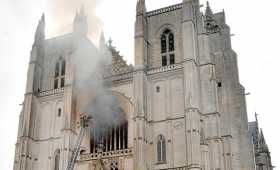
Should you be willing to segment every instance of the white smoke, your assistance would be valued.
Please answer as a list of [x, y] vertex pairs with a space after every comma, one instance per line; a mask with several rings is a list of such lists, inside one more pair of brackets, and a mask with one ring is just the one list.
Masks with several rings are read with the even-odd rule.
[[[88, 12], [88, 10], [96, 6], [93, 1], [91, 5], [87, 6], [86, 1], [82, 2], [78, 1], [73, 2], [69, 1], [70, 7], [66, 8], [62, 8], [60, 4], [64, 0], [59, 0], [58, 4], [62, 10], [58, 13], [62, 14], [57, 16], [63, 21], [63, 13], [66, 13], [76, 5], [75, 9], [80, 7], [78, 5], [84, 4], [86, 16], [91, 16], [87, 18], [89, 29], [89, 35], [94, 35], [95, 39], [100, 40], [98, 46], [94, 45], [89, 39], [78, 34], [73, 34], [74, 42], [74, 50], [70, 58], [70, 60], [74, 76], [73, 80], [75, 108], [76, 115], [90, 115], [92, 118], [91, 127], [95, 132], [94, 140], [100, 139], [100, 135], [106, 135], [107, 130], [114, 126], [122, 124], [125, 119], [124, 113], [121, 108], [117, 99], [110, 90], [111, 82], [108, 80], [105, 81], [103, 77], [106, 72], [107, 76], [111, 71], [110, 67], [112, 59], [112, 54], [106, 45], [103, 35], [97, 32], [102, 28], [101, 20], [92, 11]], [[71, 29], [73, 26], [73, 17], [71, 20]], [[64, 23], [60, 29], [63, 30]], [[71, 11], [75, 13], [75, 10]]]
[[111, 82], [108, 80], [105, 81], [103, 78], [104, 73], [109, 72], [112, 59], [111, 53], [108, 49], [104, 44], [100, 44], [98, 48], [94, 47], [88, 40], [84, 39], [79, 39], [77, 44], [77, 48], [72, 56], [72, 60], [74, 68], [74, 80], [75, 94], [77, 102], [76, 106], [77, 114], [84, 114], [88, 115], [92, 117], [91, 125], [95, 132], [94, 137], [95, 140], [100, 138], [100, 135], [105, 135], [108, 129], [109, 129], [113, 126], [116, 126], [123, 123], [125, 119], [124, 113], [121, 108], [117, 99], [110, 91]]
[[102, 1], [103, 0], [48, 0], [47, 2], [48, 6], [48, 10], [50, 14], [48, 12], [49, 21], [50, 19], [51, 23], [48, 28], [50, 33], [48, 36], [52, 37], [63, 34], [72, 32], [73, 24], [74, 17], [81, 7], [84, 7], [87, 17], [89, 30], [88, 35], [91, 40], [92, 41], [96, 43], [98, 41], [98, 37], [99, 37], [103, 26], [103, 22], [102, 21], [96, 14], [96, 9], [98, 6]]
[[[74, 91], [75, 111], [77, 115], [88, 114], [93, 118], [92, 125], [96, 135], [105, 135], [107, 129], [109, 129], [112, 125], [116, 126], [120, 124], [124, 121], [125, 117], [117, 99], [110, 91], [111, 82], [103, 79], [103, 74], [112, 71], [108, 68], [111, 64], [112, 58], [112, 54], [107, 47], [102, 33], [103, 23], [101, 19], [96, 14], [96, 9], [103, 0], [46, 0], [48, 5], [47, 9], [48, 13], [46, 16], [47, 20], [47, 30], [48, 34], [47, 37], [53, 37], [73, 32], [73, 24], [76, 13], [80, 13], [81, 8], [84, 8], [85, 15], [87, 19], [88, 29], [88, 39], [84, 37], [74, 36], [75, 48], [70, 58], [70, 60], [74, 75], [73, 86], [74, 84]], [[95, 140], [99, 137], [98, 136], [94, 136]]]

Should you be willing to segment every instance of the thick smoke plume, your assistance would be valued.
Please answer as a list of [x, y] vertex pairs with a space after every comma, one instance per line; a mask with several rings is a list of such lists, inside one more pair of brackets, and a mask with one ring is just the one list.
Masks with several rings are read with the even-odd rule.
[[[80, 12], [80, 8], [83, 7], [87, 18], [88, 28], [88, 35], [89, 39], [80, 35], [74, 35], [75, 48], [70, 58], [71, 65], [73, 70], [74, 78], [73, 78], [75, 105], [76, 115], [86, 114], [92, 116], [91, 129], [94, 129], [94, 139], [97, 140], [102, 135], [106, 135], [106, 132], [110, 127], [119, 125], [124, 122], [125, 117], [123, 112], [116, 97], [115, 98], [109, 89], [111, 85], [111, 82], [103, 79], [104, 73], [110, 72], [110, 67], [112, 59], [112, 55], [105, 44], [105, 41], [101, 30], [103, 25], [101, 19], [96, 16], [96, 8], [100, 1], [98, 0], [51, 0], [48, 1], [51, 12], [51, 17], [52, 23], [55, 22], [54, 27], [50, 28], [52, 36], [62, 35], [66, 32], [72, 32], [73, 28], [73, 22], [77, 11]], [[98, 42], [99, 39], [99, 45], [94, 45], [91, 41]]]
[[93, 119], [92, 125], [96, 132], [97, 128], [100, 132], [97, 133], [104, 133], [106, 129], [109, 129], [112, 125], [116, 126], [124, 121], [124, 117], [123, 112], [116, 97], [113, 95], [109, 89], [112, 83], [108, 80], [105, 81], [103, 77], [106, 73], [107, 75], [110, 70], [112, 57], [111, 53], [105, 45], [103, 39], [99, 45], [98, 49], [85, 39], [77, 39], [77, 48], [73, 54], [72, 59], [74, 66], [74, 74], [75, 95], [77, 98], [77, 112], [80, 114], [89, 114]]

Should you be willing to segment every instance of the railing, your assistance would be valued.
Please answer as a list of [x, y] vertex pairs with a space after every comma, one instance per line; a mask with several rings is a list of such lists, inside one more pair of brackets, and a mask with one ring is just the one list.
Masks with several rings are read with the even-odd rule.
[[146, 13], [147, 15], [147, 17], [149, 17], [157, 15], [168, 12], [173, 11], [179, 9], [183, 8], [182, 7], [182, 3], [174, 5], [167, 7], [163, 8], [152, 11]]
[[122, 149], [124, 150], [119, 150], [103, 152], [102, 152], [100, 157], [99, 155], [101, 154], [97, 153], [85, 154], [81, 154], [79, 159], [77, 160], [79, 161], [83, 161], [94, 160], [98, 158], [102, 158], [105, 159], [103, 158], [119, 157], [123, 157], [132, 156], [132, 149]]
[[112, 76], [111, 79], [113, 81], [115, 81], [120, 80], [133, 78], [133, 72], [129, 72], [131, 73], [126, 73]]
[[64, 88], [59, 88], [60, 89], [45, 90], [47, 91], [38, 92], [37, 95], [38, 96], [40, 97], [52, 95], [62, 93], [64, 92]]
[[113, 82], [120, 81], [128, 81], [133, 79], [133, 76], [134, 72], [131, 72], [127, 73], [120, 74], [109, 76], [104, 77], [104, 79], [105, 79], [109, 80]]
[[169, 71], [177, 69], [183, 68], [182, 65], [183, 64], [172, 64], [174, 65], [162, 66], [164, 67], [153, 68], [147, 71], [149, 72], [146, 73], [150, 74], [153, 74], [162, 72]]
[[183, 167], [178, 167], [172, 168], [160, 169], [161, 170], [187, 170], [187, 166]]

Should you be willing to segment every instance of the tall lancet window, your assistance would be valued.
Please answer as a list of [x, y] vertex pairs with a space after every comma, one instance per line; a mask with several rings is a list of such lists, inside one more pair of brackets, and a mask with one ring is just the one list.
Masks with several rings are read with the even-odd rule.
[[58, 150], [55, 152], [54, 165], [54, 170], [59, 170], [60, 154], [60, 150]]
[[97, 153], [98, 145], [101, 143], [103, 146], [103, 152], [106, 152], [120, 150], [128, 149], [128, 123], [129, 122], [125, 121], [121, 124], [117, 125], [113, 125], [107, 128], [104, 131], [99, 129], [95, 129], [93, 128], [91, 135], [91, 153]]
[[175, 64], [175, 45], [174, 34], [168, 29], [166, 29], [161, 36], [161, 50], [162, 62], [162, 66], [170, 65]]
[[165, 137], [163, 135], [159, 135], [157, 141], [158, 139], [157, 144], [157, 159], [158, 163], [165, 163], [166, 161], [166, 144]]
[[57, 62], [56, 61], [55, 68], [54, 83], [54, 89], [63, 88], [65, 85], [65, 78], [66, 66], [66, 62], [61, 56]]
[[64, 76], [65, 74], [65, 68], [66, 70], [65, 66], [66, 68], [66, 64], [65, 60], [62, 60], [61, 66], [62, 65], [61, 71], [61, 75]]

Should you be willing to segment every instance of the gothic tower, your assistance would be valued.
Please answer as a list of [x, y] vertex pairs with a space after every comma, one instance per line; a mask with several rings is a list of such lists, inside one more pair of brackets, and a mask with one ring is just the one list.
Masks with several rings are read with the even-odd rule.
[[[224, 11], [214, 14], [208, 2], [205, 11], [201, 11], [199, 0], [185, 0], [181, 3], [147, 12], [145, 0], [137, 0], [134, 40], [134, 66], [128, 65], [119, 52], [113, 45], [111, 40], [106, 44], [103, 35], [100, 39], [99, 49], [87, 38], [88, 31], [86, 14], [83, 8], [75, 15], [72, 33], [49, 39], [45, 39], [44, 32], [45, 23], [43, 15], [38, 25], [31, 54], [27, 78], [26, 92], [23, 107], [20, 118], [15, 157], [14, 170], [47, 170], [56, 169], [65, 170], [70, 161], [81, 125], [80, 118], [83, 113], [82, 106], [88, 103], [93, 110], [97, 108], [110, 108], [107, 102], [97, 103], [104, 97], [101, 90], [114, 97], [110, 104], [117, 108], [111, 112], [121, 112], [122, 117], [115, 115], [111, 125], [103, 129], [102, 133], [94, 126], [88, 128], [82, 142], [79, 152], [79, 157], [75, 164], [75, 170], [103, 169], [120, 170], [209, 170], [254, 170], [257, 161], [257, 168], [264, 165], [271, 167], [269, 151], [262, 133], [249, 131], [248, 124], [244, 87], [240, 84], [236, 54], [231, 47], [231, 39], [230, 28], [226, 22]], [[100, 68], [101, 72], [90, 74], [90, 78], [98, 77], [105, 85], [101, 88], [96, 86], [96, 81], [89, 83], [78, 80], [78, 76], [84, 76], [83, 71]], [[101, 62], [91, 62], [100, 55], [103, 57], [108, 56], [111, 61], [105, 64]], [[77, 52], [83, 52], [79, 58], [73, 59]], [[98, 118], [97, 124], [108, 120]], [[121, 118], [121, 123], [115, 125], [115, 122]], [[80, 49], [80, 44], [87, 48]], [[94, 99], [92, 103], [87, 98]]]

